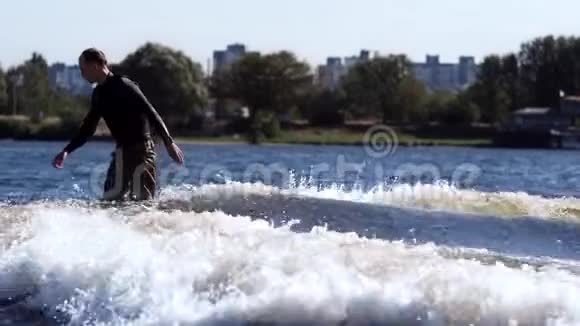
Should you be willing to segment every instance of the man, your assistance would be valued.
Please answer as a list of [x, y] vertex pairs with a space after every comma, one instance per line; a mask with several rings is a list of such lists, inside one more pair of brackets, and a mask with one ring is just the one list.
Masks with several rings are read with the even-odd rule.
[[79, 63], [82, 77], [92, 84], [97, 84], [92, 93], [90, 110], [84, 119], [78, 133], [70, 142], [53, 160], [53, 167], [62, 168], [65, 159], [75, 150], [80, 147], [94, 134], [100, 119], [104, 119], [116, 143], [116, 149], [109, 167], [104, 187], [103, 200], [124, 200], [127, 195], [134, 200], [149, 200], [154, 198], [156, 185], [155, 147], [150, 129], [154, 128], [161, 137], [170, 157], [179, 164], [183, 164], [184, 158], [183, 153], [173, 140], [160, 116], [142, 92], [135, 82], [124, 76], [116, 75], [109, 70], [105, 53], [92, 47], [82, 52], [79, 58]]

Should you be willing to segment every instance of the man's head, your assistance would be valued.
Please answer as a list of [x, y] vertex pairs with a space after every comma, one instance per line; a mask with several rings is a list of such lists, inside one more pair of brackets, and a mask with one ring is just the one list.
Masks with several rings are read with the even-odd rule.
[[82, 77], [90, 83], [99, 83], [104, 81], [109, 73], [106, 56], [103, 52], [95, 48], [88, 48], [82, 52], [79, 58], [79, 64], [81, 72]]

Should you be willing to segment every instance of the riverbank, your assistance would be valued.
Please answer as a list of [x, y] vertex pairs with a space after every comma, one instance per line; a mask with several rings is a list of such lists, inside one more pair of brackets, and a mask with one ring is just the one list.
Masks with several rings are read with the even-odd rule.
[[[296, 144], [319, 145], [363, 145], [369, 142], [377, 142], [386, 143], [390, 146], [453, 146], [488, 147], [493, 146], [493, 131], [489, 127], [459, 126], [455, 127], [439, 126], [411, 126], [399, 127], [395, 126], [384, 129], [378, 125], [368, 123], [352, 122], [343, 126], [330, 128], [316, 127], [305, 125], [294, 126], [280, 130], [276, 137], [263, 139], [261, 143], [266, 144]], [[37, 141], [68, 141], [78, 130], [78, 123], [63, 122], [58, 119], [46, 119], [40, 122], [33, 122], [25, 117], [6, 117], [0, 120], [0, 139], [30, 140]], [[177, 131], [173, 133], [176, 140], [181, 143], [214, 144], [240, 144], [247, 143], [247, 139], [243, 134], [212, 136], [184, 136]], [[92, 139], [97, 140], [109, 140], [108, 128], [101, 123]], [[367, 136], [367, 132], [374, 126], [378, 126], [377, 132]]]
[[[331, 129], [321, 128], [312, 128], [301, 130], [288, 130], [282, 131], [278, 137], [263, 140], [262, 144], [278, 144], [331, 145], [360, 146], [365, 144], [365, 132], [358, 132], [340, 128]], [[383, 137], [377, 137], [377, 141], [388, 142], [392, 145], [405, 147], [410, 146], [448, 146], [471, 147], [491, 147], [493, 144], [493, 139], [484, 137], [474, 138], [458, 138], [424, 137], [411, 134], [397, 132]], [[176, 141], [182, 143], [203, 144], [241, 144], [247, 142], [243, 136], [222, 136], [218, 137], [176, 137]]]
[[[352, 134], [344, 135], [340, 132], [323, 132], [319, 133], [313, 132], [309, 133], [299, 132], [285, 132], [280, 136], [275, 138], [262, 140], [261, 144], [268, 145], [281, 145], [285, 144], [292, 145], [313, 145], [360, 146], [364, 145], [364, 134]], [[417, 146], [435, 146], [476, 147], [494, 147], [492, 138], [460, 139], [426, 138], [416, 137], [412, 135], [404, 135], [395, 142], [396, 146], [406, 147]], [[248, 143], [244, 137], [240, 136], [196, 137], [185, 137], [175, 136], [176, 143], [183, 144], [246, 144]], [[75, 135], [72, 133], [67, 137], [35, 137], [31, 135], [24, 137], [0, 137], [0, 141], [12, 140], [23, 141], [67, 141]], [[110, 137], [104, 136], [93, 136], [90, 141], [111, 141]]]

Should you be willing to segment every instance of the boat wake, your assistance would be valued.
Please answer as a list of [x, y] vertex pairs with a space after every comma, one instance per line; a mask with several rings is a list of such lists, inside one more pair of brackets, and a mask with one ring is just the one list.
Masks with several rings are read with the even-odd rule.
[[[580, 282], [577, 246], [576, 201], [572, 199], [540, 199], [523, 194], [488, 194], [505, 205], [498, 208], [489, 202], [481, 206], [475, 203], [475, 192], [455, 190], [464, 199], [461, 205], [395, 203], [387, 193], [341, 193], [337, 190], [296, 189], [284, 190], [257, 184], [230, 184], [215, 186], [167, 188], [154, 203], [113, 205], [92, 201], [41, 201], [18, 205], [0, 204], [0, 320], [7, 325], [53, 324], [84, 325], [506, 325], [576, 325], [580, 323]], [[426, 192], [426, 188], [418, 187], [413, 191]], [[526, 208], [526, 200], [536, 202]]]

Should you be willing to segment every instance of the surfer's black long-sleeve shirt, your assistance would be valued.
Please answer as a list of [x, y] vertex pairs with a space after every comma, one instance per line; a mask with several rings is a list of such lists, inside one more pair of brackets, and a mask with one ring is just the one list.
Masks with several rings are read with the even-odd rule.
[[166, 145], [172, 144], [173, 140], [160, 116], [136, 84], [127, 77], [110, 74], [105, 82], [97, 86], [93, 91], [90, 110], [84, 119], [78, 133], [65, 148], [66, 152], [70, 153], [81, 146], [95, 133], [99, 120], [103, 118], [118, 146], [129, 146], [151, 138], [151, 127], [153, 127], [161, 137]]

